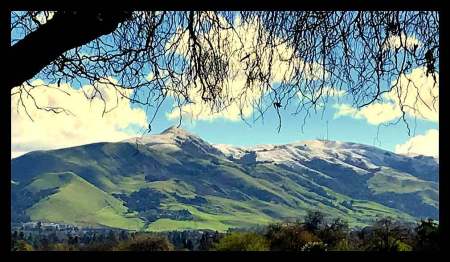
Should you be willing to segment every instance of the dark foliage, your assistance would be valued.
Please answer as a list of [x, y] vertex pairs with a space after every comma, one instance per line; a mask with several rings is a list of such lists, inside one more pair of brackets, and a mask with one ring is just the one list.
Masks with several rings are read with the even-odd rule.
[[440, 241], [439, 236], [440, 238], [440, 228], [438, 224], [431, 219], [427, 220], [423, 220], [419, 223], [415, 229], [416, 235], [416, 250], [421, 251], [440, 251], [439, 245]]
[[138, 235], [133, 237], [133, 238], [129, 240], [119, 244], [117, 248], [118, 251], [171, 251], [175, 248], [173, 246], [166, 237], [159, 236], [145, 235]]
[[41, 231], [37, 229], [33, 231], [14, 230], [11, 234], [11, 251], [49, 250], [72, 251], [166, 251], [176, 250], [193, 251], [261, 251], [265, 250], [280, 251], [305, 251], [314, 252], [337, 251], [367, 251], [390, 252], [413, 251], [439, 251], [440, 232], [438, 223], [430, 219], [421, 221], [416, 225], [403, 223], [387, 218], [380, 219], [372, 225], [361, 229], [349, 228], [346, 222], [340, 219], [335, 219], [330, 222], [317, 211], [307, 214], [305, 221], [292, 223], [287, 222], [271, 224], [265, 227], [242, 229], [231, 229], [226, 233], [208, 230], [177, 231], [156, 233], [130, 232], [122, 230], [104, 229], [83, 229], [75, 231], [73, 227], [66, 232], [62, 231]]

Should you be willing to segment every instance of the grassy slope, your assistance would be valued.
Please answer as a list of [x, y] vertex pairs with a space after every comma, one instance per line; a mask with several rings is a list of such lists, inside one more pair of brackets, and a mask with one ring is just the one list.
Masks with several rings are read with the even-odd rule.
[[28, 210], [28, 214], [32, 220], [37, 220], [58, 222], [71, 223], [85, 225], [94, 225], [128, 229], [140, 229], [143, 225], [142, 221], [132, 214], [127, 214], [127, 209], [121, 201], [103, 191], [71, 172], [64, 173], [48, 173], [41, 176], [28, 185], [28, 189], [33, 192], [40, 190], [57, 187], [59, 188], [58, 192], [40, 201]]
[[417, 179], [417, 178], [405, 173], [398, 172], [389, 168], [383, 168], [381, 172], [379, 172], [368, 181], [369, 188], [373, 190], [377, 193], [389, 192], [402, 193], [408, 193], [412, 192], [423, 191], [426, 189], [438, 191], [438, 187], [437, 183]]
[[[121, 201], [98, 189], [81, 178], [69, 172], [64, 176], [47, 175], [35, 180], [28, 188], [32, 191], [56, 187], [61, 187], [60, 192], [54, 195], [48, 200], [43, 203], [39, 203], [30, 210], [33, 219], [46, 218], [52, 221], [60, 221], [78, 223], [94, 224], [133, 229], [141, 228], [144, 224], [135, 218], [128, 218], [124, 215], [126, 210]], [[224, 231], [231, 227], [243, 227], [269, 223], [277, 221], [269, 216], [266, 211], [282, 215], [284, 217], [298, 218], [304, 216], [311, 206], [299, 200], [296, 208], [255, 199], [248, 201], [237, 201], [219, 197], [205, 196], [208, 200], [209, 204], [201, 209], [193, 206], [179, 203], [173, 198], [161, 206], [167, 209], [187, 209], [195, 216], [193, 221], [178, 221], [170, 219], [160, 219], [147, 226], [146, 230], [156, 231], [192, 229], [210, 229]], [[315, 208], [327, 213], [333, 213], [346, 219], [352, 226], [361, 226], [369, 223], [360, 222], [362, 218], [373, 217], [374, 219], [383, 215], [397, 217], [399, 212], [371, 201], [355, 201], [353, 210], [338, 210], [334, 207], [323, 204], [319, 201], [321, 197], [298, 186], [295, 190], [313, 200]], [[127, 191], [133, 191], [138, 188], [147, 187], [169, 193], [175, 193], [180, 196], [192, 198], [197, 196], [194, 188], [185, 182], [172, 180], [152, 182], [146, 182], [139, 175], [135, 180], [129, 177], [120, 186]], [[77, 212], [68, 217], [66, 213], [57, 211], [67, 209], [71, 204]], [[345, 196], [330, 192], [337, 198], [336, 202], [351, 199]], [[285, 192], [279, 190], [278, 195], [288, 197]], [[72, 200], [77, 198], [74, 193], [82, 194], [76, 201]], [[254, 183], [252, 176], [245, 179]], [[265, 190], [274, 185], [266, 184]], [[83, 199], [90, 199], [84, 202]], [[58, 206], [64, 206], [62, 209]], [[82, 217], [81, 221], [78, 217]]]
[[[242, 227], [251, 226], [259, 224], [267, 224], [274, 221], [273, 219], [257, 211], [253, 210], [255, 212], [244, 212], [235, 210], [224, 205], [223, 208], [228, 210], [228, 212], [219, 214], [214, 214], [203, 212], [192, 206], [180, 204], [168, 204], [165, 208], [172, 209], [187, 209], [194, 215], [194, 220], [186, 221], [178, 221], [170, 219], [160, 219], [152, 223], [148, 226], [147, 230], [152, 231], [180, 230], [191, 229], [209, 229], [221, 231], [225, 231], [231, 227]], [[227, 199], [221, 199], [221, 201], [227, 202]]]
[[[277, 221], [266, 212], [268, 211], [272, 214], [278, 214], [285, 218], [302, 218], [311, 207], [301, 201], [297, 207], [291, 207], [270, 202], [261, 201], [256, 199], [247, 201], [239, 201], [213, 196], [204, 196], [208, 201], [208, 205], [200, 207], [196, 207], [179, 203], [174, 199], [163, 204], [162, 206], [167, 209], [188, 209], [194, 216], [194, 220], [190, 221], [179, 221], [168, 219], [160, 219], [150, 224], [146, 230], [155, 231], [193, 229], [210, 229], [224, 231], [231, 227], [247, 227], [275, 222]], [[316, 201], [314, 207], [326, 213], [338, 216], [348, 221], [351, 226], [363, 226], [372, 223], [374, 219], [386, 216], [397, 217], [406, 220], [413, 220], [412, 217], [393, 209], [384, 206], [371, 201], [354, 201], [353, 210], [342, 207], [330, 206], [323, 204], [319, 201]], [[170, 180], [150, 183], [149, 187], [160, 191], [176, 193], [188, 197], [194, 197], [197, 195], [193, 188], [189, 187], [183, 182], [175, 182]], [[333, 192], [329, 192], [336, 197], [336, 203], [346, 200], [351, 200], [351, 198]], [[306, 195], [312, 192], [301, 192]]]
[[[141, 229], [145, 224], [134, 214], [127, 214], [127, 209], [122, 202], [109, 194], [115, 192], [130, 193], [144, 187], [149, 187], [164, 192], [190, 198], [197, 196], [205, 197], [208, 201], [207, 206], [198, 207], [179, 203], [174, 197], [162, 205], [166, 209], [187, 209], [195, 216], [193, 221], [177, 221], [169, 219], [160, 219], [146, 227], [147, 230], [157, 231], [187, 229], [214, 229], [223, 231], [230, 227], [249, 226], [269, 223], [275, 221], [268, 213], [277, 214], [284, 217], [301, 218], [309, 209], [314, 209], [346, 219], [351, 225], [358, 226], [370, 223], [367, 219], [375, 219], [382, 216], [400, 217], [409, 220], [413, 218], [397, 210], [369, 201], [354, 201], [353, 210], [343, 207], [340, 202], [351, 198], [326, 189], [327, 193], [337, 198], [329, 204], [324, 197], [295, 182], [289, 177], [304, 176], [269, 165], [259, 165], [249, 172], [236, 164], [220, 159], [211, 171], [220, 171], [221, 175], [215, 174], [199, 174], [199, 178], [183, 174], [175, 174], [179, 182], [171, 180], [152, 182], [146, 182], [140, 167], [145, 162], [134, 156], [135, 149], [127, 145], [115, 144], [109, 144], [89, 150], [84, 147], [76, 148], [77, 154], [67, 150], [62, 150], [55, 154], [59, 164], [63, 161], [73, 164], [75, 173], [49, 173], [39, 176], [27, 187], [32, 192], [52, 188], [60, 188], [58, 192], [34, 205], [28, 212], [33, 220], [45, 220], [59, 222], [109, 226], [130, 229]], [[288, 201], [292, 206], [264, 201], [254, 198], [245, 202], [201, 194], [196, 191], [193, 182], [204, 180], [221, 187], [229, 182], [231, 188], [245, 193], [249, 189], [259, 189]], [[369, 184], [373, 190], [382, 188], [391, 189], [385, 185], [393, 186], [402, 184], [401, 188], [392, 188], [393, 192], [400, 189], [411, 191], [423, 184], [402, 183], [395, 175], [396, 183], [391, 183], [387, 175], [374, 177]], [[167, 165], [181, 164], [180, 160], [167, 154], [144, 149], [140, 153], [151, 155]], [[79, 167], [89, 168], [91, 172], [83, 174], [84, 179], [77, 175]], [[196, 163], [209, 168], [211, 164], [209, 160], [200, 159]], [[424, 193], [431, 203], [433, 194]], [[207, 186], [207, 184], [196, 184], [198, 190], [199, 186]]]
[[[220, 212], [202, 211], [195, 207], [177, 203], [170, 203], [163, 206], [168, 209], [188, 209], [194, 216], [194, 220], [190, 221], [178, 221], [170, 219], [160, 219], [150, 224], [146, 230], [153, 231], [179, 230], [192, 229], [209, 229], [221, 231], [225, 231], [229, 228], [236, 227], [248, 227], [276, 222], [277, 220], [264, 213], [263, 210], [271, 210], [272, 212], [281, 213], [292, 218], [302, 218], [306, 213], [306, 209], [300, 208], [297, 209], [256, 200], [240, 202], [218, 197], [208, 196], [207, 198], [209, 202], [213, 202]], [[349, 222], [350, 226], [365, 226], [373, 223], [376, 219], [384, 217], [393, 217], [411, 221], [415, 220], [410, 216], [398, 212], [398, 211], [370, 201], [355, 201], [353, 206], [354, 210], [346, 213], [338, 212], [334, 212], [334, 215], [342, 218]], [[327, 212], [334, 211], [324, 205], [318, 205], [316, 209]]]

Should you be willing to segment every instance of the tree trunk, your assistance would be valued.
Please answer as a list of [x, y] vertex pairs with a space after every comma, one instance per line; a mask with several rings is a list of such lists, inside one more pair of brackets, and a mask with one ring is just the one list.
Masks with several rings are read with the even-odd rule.
[[65, 52], [74, 48], [84, 45], [101, 36], [112, 33], [118, 27], [119, 23], [123, 22], [131, 17], [131, 12], [125, 11], [107, 11], [103, 12], [85, 11], [74, 12], [60, 11], [55, 14], [53, 18], [46, 23], [27, 35], [21, 40], [8, 49], [9, 63], [7, 64], [9, 71], [7, 85], [9, 89], [20, 85], [25, 81], [31, 79], [45, 67]]

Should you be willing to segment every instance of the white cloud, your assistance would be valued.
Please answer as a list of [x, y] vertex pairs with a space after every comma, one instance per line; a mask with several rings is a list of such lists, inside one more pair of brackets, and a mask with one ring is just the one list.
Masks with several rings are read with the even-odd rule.
[[[233, 121], [237, 121], [241, 119], [241, 115], [245, 118], [252, 115], [256, 104], [270, 91], [268, 87], [264, 87], [264, 84], [256, 81], [245, 89], [247, 78], [245, 71], [248, 62], [252, 62], [258, 60], [262, 61], [261, 66], [263, 71], [271, 72], [271, 84], [287, 80], [292, 76], [296, 67], [304, 68], [306, 78], [312, 79], [322, 77], [322, 69], [320, 65], [316, 63], [305, 63], [299, 59], [295, 59], [291, 64], [285, 60], [293, 56], [294, 50], [278, 39], [274, 40], [278, 43], [272, 58], [266, 49], [257, 47], [258, 42], [258, 38], [265, 39], [269, 37], [268, 32], [259, 29], [259, 24], [256, 19], [248, 23], [243, 23], [237, 18], [234, 22], [235, 30], [229, 29], [222, 29], [219, 33], [215, 32], [208, 33], [207, 37], [212, 45], [220, 43], [221, 48], [215, 48], [215, 52], [221, 52], [226, 53], [230, 60], [229, 70], [231, 78], [225, 80], [219, 91], [220, 97], [226, 97], [225, 103], [215, 110], [211, 110], [210, 106], [203, 102], [200, 87], [200, 83], [189, 83], [191, 86], [187, 92], [190, 103], [180, 107], [174, 107], [172, 111], [165, 115], [170, 120], [179, 118], [180, 114], [192, 120], [202, 120], [211, 121], [221, 118]], [[168, 42], [168, 47], [172, 45], [179, 38], [181, 44], [177, 48], [177, 54], [185, 54], [189, 47], [188, 42], [188, 31], [181, 31]], [[209, 47], [205, 35], [199, 35], [196, 37], [206, 51]], [[225, 26], [226, 22], [222, 16], [218, 18]], [[256, 48], [259, 53], [257, 55], [253, 52]], [[177, 97], [176, 93], [170, 92], [172, 96]], [[272, 67], [267, 63], [272, 59]], [[174, 89], [180, 85], [172, 85]], [[170, 87], [170, 82], [165, 85]], [[215, 13], [209, 13], [211, 17]]]
[[414, 36], [408, 36], [403, 33], [399, 36], [399, 35], [390, 36], [384, 46], [384, 49], [394, 49], [402, 47], [406, 47], [408, 49], [413, 50], [415, 46], [419, 47], [423, 44]]
[[366, 119], [369, 124], [376, 125], [394, 120], [401, 116], [401, 112], [398, 107], [394, 104], [386, 103], [387, 104], [381, 103], [374, 103], [365, 107], [360, 110], [354, 108], [347, 104], [335, 104], [333, 107], [337, 109], [337, 111], [334, 116], [335, 119], [341, 116], [350, 116], [357, 119]]
[[[107, 84], [96, 84], [97, 93], [93, 86], [86, 85], [79, 89], [72, 88], [69, 84], [61, 84], [59, 88], [55, 85], [45, 86], [43, 80], [36, 80], [31, 83], [34, 88], [26, 85], [12, 89], [11, 94], [11, 153], [13, 157], [35, 150], [47, 150], [103, 141], [118, 141], [137, 135], [130, 130], [147, 127], [147, 120], [145, 112], [138, 108], [131, 108], [128, 100], [122, 96], [130, 96], [132, 92], [121, 89], [122, 95], [113, 87]], [[68, 112], [55, 113], [37, 109], [32, 98], [28, 96], [25, 89], [31, 94], [39, 107], [62, 107]], [[30, 117], [29, 118], [20, 100], [20, 96]], [[101, 95], [106, 102], [101, 101]], [[23, 94], [18, 93], [21, 89]]]
[[383, 95], [383, 103], [373, 103], [361, 109], [354, 108], [347, 104], [335, 104], [334, 106], [337, 110], [334, 116], [336, 118], [342, 116], [350, 116], [357, 119], [364, 119], [371, 124], [376, 125], [397, 119], [402, 116], [400, 105], [403, 105], [403, 109], [408, 116], [433, 122], [439, 122], [439, 75], [436, 73], [436, 85], [431, 75], [426, 76], [426, 68], [416, 68], [409, 74], [400, 76], [398, 83], [393, 83], [393, 87], [391, 91]]
[[341, 97], [345, 95], [347, 91], [339, 89], [330, 87], [323, 87], [323, 88], [316, 90], [312, 92], [308, 91], [301, 92], [297, 92], [298, 97], [302, 102], [304, 99], [311, 100], [316, 100], [320, 95], [320, 98], [337, 97]]
[[439, 75], [436, 73], [436, 83], [431, 75], [426, 76], [426, 68], [423, 67], [419, 68], [415, 68], [409, 75], [400, 75], [399, 83], [395, 85], [391, 92], [388, 93], [384, 96], [395, 103], [404, 105], [404, 110], [411, 116], [434, 122], [438, 122], [439, 116]]
[[428, 156], [439, 157], [439, 130], [435, 129], [430, 129], [423, 135], [418, 135], [410, 139], [403, 144], [396, 145], [395, 152], [399, 154], [412, 155], [424, 155]]
[[246, 83], [244, 78], [233, 79], [226, 91], [223, 91], [223, 96], [235, 99], [222, 109], [214, 111], [206, 104], [202, 100], [200, 87], [192, 87], [187, 91], [191, 102], [190, 104], [180, 106], [182, 108], [176, 107], [170, 112], [166, 114], [167, 118], [171, 120], [179, 118], [181, 108], [181, 115], [192, 120], [197, 120], [212, 121], [221, 118], [233, 121], [237, 121], [241, 119], [241, 115], [244, 117], [248, 117], [252, 115], [253, 111], [253, 105], [263, 96], [264, 91], [258, 88], [250, 89], [243, 96], [239, 96], [243, 93], [242, 86]]

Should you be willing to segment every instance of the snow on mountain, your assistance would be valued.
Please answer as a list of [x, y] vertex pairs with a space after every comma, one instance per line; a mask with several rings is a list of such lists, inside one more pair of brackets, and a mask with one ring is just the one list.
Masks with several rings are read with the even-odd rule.
[[353, 159], [360, 162], [359, 165], [363, 166], [368, 169], [375, 168], [378, 166], [372, 164], [371, 162], [363, 157], [366, 153], [363, 148], [356, 146], [357, 144], [334, 141], [316, 140], [309, 140], [305, 141], [299, 141], [291, 144], [277, 145], [260, 145], [249, 147], [233, 147], [235, 146], [221, 144], [213, 145], [224, 154], [232, 157], [236, 159], [242, 158], [244, 154], [255, 153], [257, 162], [264, 162], [285, 163], [298, 164], [304, 161], [310, 161], [315, 158], [319, 158], [332, 163], [346, 165], [346, 161]]
[[406, 153], [397, 153], [400, 155], [408, 157], [419, 158], [427, 158], [432, 159], [438, 163], [439, 163], [439, 157], [437, 156], [430, 156], [416, 153], [410, 152]]
[[213, 144], [213, 146], [223, 153], [226, 156], [231, 156], [236, 158], [240, 158], [245, 152], [245, 148], [241, 147], [234, 146], [226, 144]]
[[223, 144], [211, 144], [184, 129], [173, 126], [158, 134], [129, 139], [124, 142], [141, 144], [152, 149], [168, 152], [186, 152], [194, 157], [207, 154], [225, 156], [231, 161], [236, 161], [246, 163], [271, 163], [281, 165], [298, 170], [306, 170], [313, 171], [317, 165], [321, 167], [334, 166], [358, 175], [368, 175], [380, 171], [382, 167], [398, 169], [414, 174], [423, 179], [431, 181], [438, 181], [438, 175], [434, 175], [434, 171], [439, 164], [438, 160], [432, 157], [420, 156], [411, 157], [394, 153], [371, 146], [356, 143], [324, 140], [311, 140], [299, 141], [288, 144], [278, 145], [271, 144], [251, 146], [235, 146]]
[[347, 142], [320, 140], [307, 140], [281, 145], [261, 145], [246, 147], [237, 147], [222, 144], [213, 146], [219, 150], [225, 155], [232, 159], [250, 161], [247, 159], [254, 159], [255, 162], [264, 163], [272, 163], [285, 166], [299, 170], [313, 171], [318, 167], [334, 166], [337, 168], [351, 172], [358, 175], [368, 175], [387, 169], [399, 169], [429, 181], [438, 181], [438, 169], [439, 161], [435, 158], [423, 156], [408, 157], [367, 145]]
[[207, 142], [195, 135], [181, 128], [175, 126], [171, 126], [159, 134], [145, 136], [141, 137], [137, 137], [125, 140], [122, 142], [135, 143], [144, 145], [153, 149], [160, 150], [170, 151], [172, 152], [185, 150], [183, 151], [199, 152], [204, 154], [209, 153], [217, 154], [221, 154], [221, 152]]
[[161, 134], [148, 135], [140, 137], [131, 138], [123, 141], [124, 142], [136, 143], [138, 144], [145, 145], [150, 147], [171, 149], [176, 150], [180, 150], [179, 146], [180, 142], [185, 141], [191, 139], [197, 139], [197, 137], [183, 129], [172, 126], [160, 133]]

